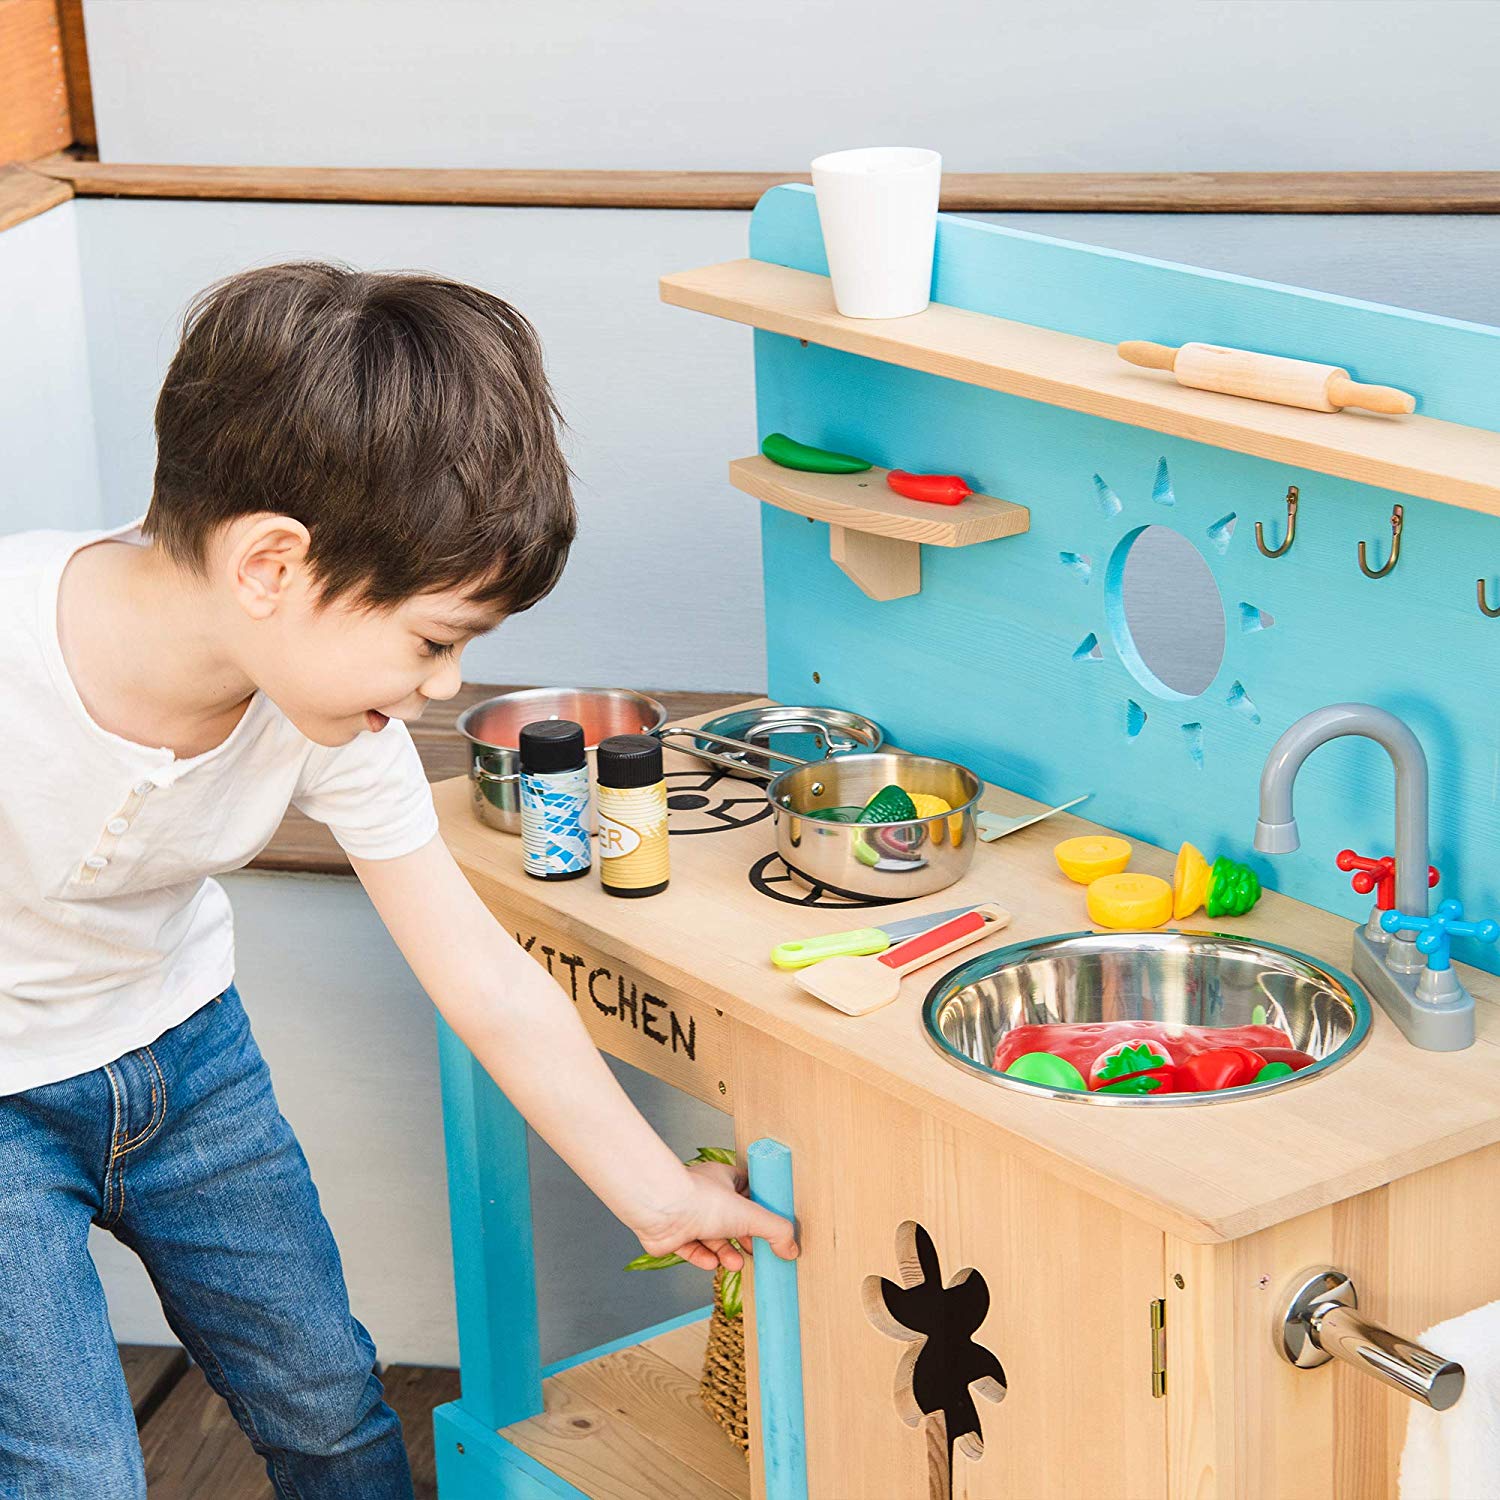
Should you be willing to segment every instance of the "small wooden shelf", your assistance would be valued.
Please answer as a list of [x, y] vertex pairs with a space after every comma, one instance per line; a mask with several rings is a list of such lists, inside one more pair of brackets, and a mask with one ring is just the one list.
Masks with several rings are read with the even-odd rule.
[[704, 1409], [697, 1395], [709, 1325], [705, 1318], [580, 1364], [567, 1364], [543, 1382], [544, 1413], [501, 1430], [499, 1435], [585, 1494], [604, 1500], [750, 1500], [750, 1465]]
[[759, 455], [731, 461], [729, 479], [736, 488], [770, 505], [830, 524], [830, 551], [834, 560], [869, 597], [880, 600], [905, 597], [921, 591], [920, 545], [962, 547], [1028, 531], [1029, 511], [1023, 506], [976, 492], [952, 508], [910, 500], [892, 492], [886, 484], [887, 469], [876, 467], [854, 474], [822, 474], [788, 470]]
[[662, 277], [661, 296], [666, 302], [870, 358], [1325, 474], [1500, 516], [1500, 433], [1419, 416], [1393, 418], [1351, 411], [1329, 414], [1284, 407], [1179, 386], [1169, 376], [1124, 365], [1110, 344], [939, 304], [909, 318], [873, 321], [843, 318], [835, 311], [828, 278], [753, 260], [739, 260]]

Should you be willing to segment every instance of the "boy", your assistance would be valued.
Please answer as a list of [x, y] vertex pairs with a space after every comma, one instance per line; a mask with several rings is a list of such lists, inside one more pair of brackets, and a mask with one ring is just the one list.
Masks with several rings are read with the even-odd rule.
[[398, 1420], [383, 1402], [370, 1337], [350, 1312], [338, 1256], [300, 1149], [279, 1111], [235, 989], [229, 904], [211, 874], [243, 866], [268, 842], [289, 803], [332, 827], [387, 928], [440, 1011], [525, 1116], [652, 1253], [674, 1250], [701, 1267], [741, 1264], [730, 1240], [764, 1236], [783, 1257], [796, 1253], [790, 1224], [742, 1197], [729, 1168], [684, 1168], [629, 1103], [561, 992], [488, 914], [440, 841], [429, 791], [404, 721], [458, 690], [463, 645], [551, 590], [575, 532], [575, 517], [539, 346], [527, 321], [497, 298], [441, 279], [295, 264], [248, 272], [208, 290], [193, 307], [158, 401], [156, 481], [145, 522], [105, 533], [31, 532], [0, 544], [0, 1128], [0, 1496], [70, 1500], [145, 1496], [140, 1448], [86, 1234], [93, 1221], [140, 1253], [175, 1331], [262, 1455], [277, 1495], [308, 1500], [384, 1500], [413, 1493]]

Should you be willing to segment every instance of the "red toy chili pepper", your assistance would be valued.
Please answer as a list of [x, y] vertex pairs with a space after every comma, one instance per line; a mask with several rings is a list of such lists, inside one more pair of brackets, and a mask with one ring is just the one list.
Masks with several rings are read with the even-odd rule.
[[891, 469], [887, 475], [887, 486], [896, 493], [912, 500], [943, 505], [956, 505], [974, 491], [960, 475], [920, 474]]
[[1246, 1048], [1230, 1046], [1200, 1053], [1177, 1065], [1176, 1074], [1177, 1092], [1207, 1092], [1238, 1087], [1253, 1081], [1266, 1061], [1256, 1053]]

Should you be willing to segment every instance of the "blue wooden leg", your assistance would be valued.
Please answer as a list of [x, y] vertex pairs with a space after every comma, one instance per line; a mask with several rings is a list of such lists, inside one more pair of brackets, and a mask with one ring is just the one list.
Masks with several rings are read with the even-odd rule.
[[[753, 1247], [755, 1316], [760, 1404], [760, 1431], [767, 1500], [807, 1500], [807, 1490], [800, 1330], [796, 1261], [781, 1261], [764, 1241], [756, 1240]], [[783, 1216], [794, 1218], [792, 1162], [790, 1148], [768, 1137], [752, 1142], [747, 1153], [750, 1193], [757, 1202]]]
[[437, 1018], [459, 1340], [462, 1410], [482, 1428], [492, 1431], [541, 1413], [543, 1406], [526, 1124], [441, 1016]]

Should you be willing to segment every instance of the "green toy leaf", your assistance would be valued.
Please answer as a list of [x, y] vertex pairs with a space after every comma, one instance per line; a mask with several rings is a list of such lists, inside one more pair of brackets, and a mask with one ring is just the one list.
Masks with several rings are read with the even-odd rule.
[[730, 1318], [738, 1318], [743, 1311], [742, 1273], [738, 1271], [727, 1272], [722, 1280], [720, 1301], [726, 1316]]
[[674, 1253], [665, 1255], [656, 1255], [642, 1254], [631, 1261], [623, 1268], [629, 1272], [663, 1269], [687, 1263], [680, 1257]]
[[1093, 1071], [1096, 1078], [1112, 1079], [1170, 1064], [1171, 1058], [1161, 1049], [1153, 1046], [1148, 1042], [1122, 1044], [1118, 1050], [1107, 1054], [1103, 1059], [1095, 1064]]
[[693, 1162], [710, 1162], [734, 1166], [737, 1159], [735, 1152], [731, 1149], [716, 1147], [699, 1147]]

